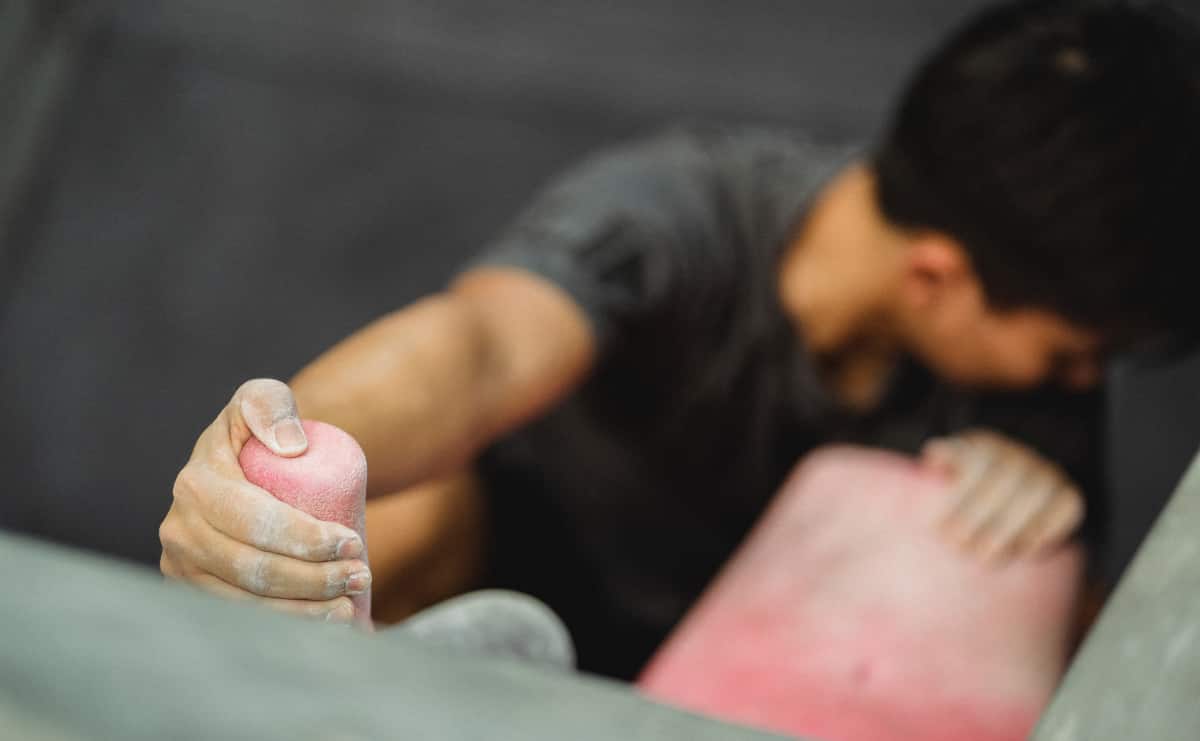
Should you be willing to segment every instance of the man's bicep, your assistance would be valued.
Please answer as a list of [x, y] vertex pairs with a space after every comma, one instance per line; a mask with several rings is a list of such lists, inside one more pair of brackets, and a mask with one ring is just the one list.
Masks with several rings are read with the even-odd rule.
[[587, 314], [567, 292], [546, 278], [525, 269], [501, 267], [477, 267], [461, 275], [450, 290], [470, 313], [478, 328], [486, 373], [484, 393], [490, 396], [483, 404], [490, 412], [481, 435], [490, 439], [503, 434], [543, 412], [573, 391], [586, 377], [595, 363], [597, 343], [595, 330]]

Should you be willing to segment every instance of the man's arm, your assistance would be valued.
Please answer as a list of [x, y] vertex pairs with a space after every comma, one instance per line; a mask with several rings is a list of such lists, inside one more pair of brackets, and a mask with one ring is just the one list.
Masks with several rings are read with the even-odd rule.
[[[361, 543], [353, 532], [305, 517], [244, 481], [236, 456], [252, 433], [279, 455], [298, 455], [306, 448], [295, 402], [304, 415], [339, 425], [356, 437], [368, 455], [370, 493], [379, 497], [460, 469], [487, 443], [538, 414], [568, 392], [623, 336], [674, 303], [718, 300], [738, 289], [725, 283], [750, 257], [728, 242], [730, 223], [740, 223], [738, 202], [754, 201], [769, 181], [783, 177], [797, 198], [817, 182], [825, 167], [814, 167], [809, 147], [786, 137], [709, 131], [677, 132], [594, 156], [552, 183], [451, 289], [373, 323], [321, 357], [294, 379], [296, 398], [281, 382], [255, 382], [243, 387], [201, 439], [175, 487], [175, 502], [161, 529], [163, 572], [236, 597], [251, 592], [281, 608], [320, 612], [352, 590], [363, 590]], [[397, 538], [423, 535], [396, 527]]]
[[582, 379], [592, 363], [594, 344], [586, 318], [565, 293], [545, 280], [516, 269], [487, 268], [466, 273], [450, 289], [383, 318], [345, 339], [300, 372], [290, 383], [302, 416], [335, 424], [352, 434], [364, 448], [369, 464], [369, 496], [393, 492], [465, 467], [480, 449], [560, 399]]
[[372, 586], [372, 619], [377, 623], [396, 623], [427, 607], [476, 587], [483, 574], [488, 535], [485, 503], [479, 481], [473, 473], [464, 472], [427, 482], [401, 492], [379, 496], [368, 502], [366, 509], [366, 530], [374, 579]]
[[159, 530], [164, 549], [160, 565], [163, 573], [229, 597], [253, 597], [281, 610], [348, 620], [347, 596], [370, 587], [349, 577], [364, 570], [361, 540], [345, 527], [319, 521], [282, 503], [246, 481], [236, 458], [252, 433], [280, 455], [299, 455], [307, 444], [296, 436], [298, 414], [339, 425], [357, 438], [367, 454], [372, 493], [397, 490], [464, 465], [485, 444], [550, 406], [583, 379], [594, 361], [594, 340], [586, 317], [564, 293], [545, 280], [519, 270], [481, 269], [462, 276], [449, 290], [375, 322], [321, 356], [295, 378], [296, 397], [279, 382], [258, 381], [245, 384], [198, 441], [191, 458], [177, 479], [172, 506]]

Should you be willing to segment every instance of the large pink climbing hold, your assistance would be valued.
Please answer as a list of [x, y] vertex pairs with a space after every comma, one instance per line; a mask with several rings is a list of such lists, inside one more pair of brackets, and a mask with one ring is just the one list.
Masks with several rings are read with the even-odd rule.
[[638, 683], [649, 696], [689, 709], [785, 733], [831, 741], [1015, 741], [1026, 738], [1063, 672], [1071, 641], [1072, 620], [1083, 562], [1078, 548], [1067, 547], [1047, 556], [991, 567], [939, 541], [934, 527], [947, 503], [948, 485], [897, 454], [839, 447], [815, 453], [799, 466], [744, 544], [650, 664]]
[[[276, 498], [321, 520], [336, 522], [356, 530], [365, 539], [365, 500], [367, 477], [367, 463], [364, 453], [352, 436], [334, 425], [308, 420], [302, 422], [309, 448], [302, 455], [290, 458], [277, 456], [254, 437], [243, 448], [239, 460], [247, 480], [273, 494]], [[353, 598], [357, 622], [364, 627], [370, 627], [370, 591]]]

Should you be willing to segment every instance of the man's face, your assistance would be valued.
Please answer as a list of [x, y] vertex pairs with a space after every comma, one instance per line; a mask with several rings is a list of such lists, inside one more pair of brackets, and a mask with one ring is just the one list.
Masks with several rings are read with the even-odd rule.
[[949, 381], [966, 386], [1014, 389], [1030, 388], [1045, 383], [1055, 383], [1072, 390], [1087, 390], [1102, 381], [1104, 362], [1101, 342], [1095, 334], [1074, 326], [1050, 312], [1039, 310], [1000, 311], [980, 305], [973, 307], [959, 307], [932, 318], [923, 332], [916, 333], [913, 350], [935, 373]]
[[905, 346], [941, 378], [961, 386], [1019, 390], [1050, 383], [1076, 390], [1091, 388], [1102, 380], [1105, 356], [1104, 342], [1099, 333], [1077, 326], [1052, 312], [1040, 309], [999, 309], [988, 303], [981, 281], [961, 245], [947, 237], [929, 234], [914, 237], [903, 247], [896, 313]]

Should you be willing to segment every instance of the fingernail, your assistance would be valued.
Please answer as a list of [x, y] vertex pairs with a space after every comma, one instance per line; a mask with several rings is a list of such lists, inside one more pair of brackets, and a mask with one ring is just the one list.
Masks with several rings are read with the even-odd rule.
[[337, 545], [335, 553], [338, 560], [345, 560], [359, 557], [363, 552], [363, 543], [360, 537], [356, 534], [341, 538]]
[[346, 594], [351, 595], [357, 595], [365, 593], [370, 587], [372, 579], [371, 571], [367, 570], [353, 573], [347, 580], [346, 585]]
[[292, 452], [305, 448], [307, 441], [302, 426], [294, 417], [276, 422], [273, 429], [277, 446], [280, 452]]

